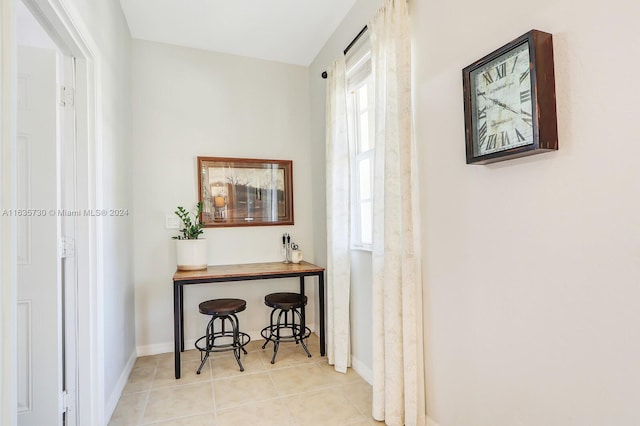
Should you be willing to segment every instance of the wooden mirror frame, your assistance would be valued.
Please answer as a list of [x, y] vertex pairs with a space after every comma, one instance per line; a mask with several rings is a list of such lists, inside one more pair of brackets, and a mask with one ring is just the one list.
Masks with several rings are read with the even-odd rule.
[[197, 157], [199, 201], [203, 203], [202, 221], [205, 227], [271, 226], [276, 225], [294, 225], [293, 211], [292, 160], [276, 160], [210, 157]]

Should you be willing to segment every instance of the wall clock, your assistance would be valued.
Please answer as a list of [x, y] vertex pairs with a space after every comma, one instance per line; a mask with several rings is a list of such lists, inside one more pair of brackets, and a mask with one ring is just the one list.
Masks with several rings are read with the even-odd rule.
[[463, 82], [467, 164], [485, 164], [559, 149], [558, 148], [552, 35], [541, 31], [532, 30], [463, 69]]

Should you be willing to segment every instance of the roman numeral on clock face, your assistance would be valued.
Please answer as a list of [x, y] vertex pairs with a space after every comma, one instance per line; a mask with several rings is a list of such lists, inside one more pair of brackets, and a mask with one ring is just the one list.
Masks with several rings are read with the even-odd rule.
[[528, 78], [530, 71], [531, 70], [527, 69], [520, 75], [520, 84], [521, 84]]
[[495, 67], [497, 75], [497, 79], [500, 79], [506, 76], [506, 63], [502, 63]]
[[487, 142], [487, 146], [486, 148], [487, 150], [495, 148], [497, 145], [497, 136], [496, 134], [492, 134], [488, 136]]
[[[485, 119], [487, 118], [486, 107], [486, 106], [484, 107], [478, 111], [478, 119]], [[486, 127], [486, 122], [485, 125]]]
[[516, 127], [515, 131], [518, 141], [520, 142], [525, 140], [524, 136], [520, 133], [518, 129]]
[[506, 131], [502, 131], [504, 132], [501, 132], [501, 146], [506, 146], [510, 145], [510, 141], [508, 133]]
[[514, 61], [512, 67], [511, 74], [513, 74], [515, 70], [516, 66], [519, 56], [516, 56], [514, 59]]
[[479, 145], [481, 146], [484, 144], [487, 133], [487, 124], [485, 121], [478, 131]]
[[520, 99], [521, 103], [528, 101], [531, 99], [531, 94], [530, 90], [525, 90], [521, 92], [520, 93]]
[[484, 79], [487, 84], [493, 83], [493, 79], [490, 71], [488, 71], [482, 74], [482, 75]]

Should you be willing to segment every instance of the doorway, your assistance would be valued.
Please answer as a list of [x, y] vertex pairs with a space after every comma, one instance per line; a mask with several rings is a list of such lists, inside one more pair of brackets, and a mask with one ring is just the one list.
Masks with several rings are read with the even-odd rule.
[[75, 73], [74, 58], [65, 54], [24, 4], [17, 2], [17, 72], [16, 209], [8, 212], [15, 216], [17, 243], [16, 269], [17, 273], [17, 417], [19, 426], [52, 425], [76, 425], [75, 401], [77, 377], [76, 347], [76, 279], [73, 247], [75, 223], [74, 211], [68, 208], [70, 200], [74, 199], [75, 188], [69, 178], [74, 166], [73, 156], [69, 154], [75, 145], [75, 112], [72, 97]]
[[[52, 213], [40, 203], [30, 208], [34, 213], [37, 209], [55, 221], [55, 264], [52, 268], [58, 300], [51, 301], [57, 310], [54, 315], [58, 318], [53, 326], [59, 360], [73, 360], [58, 364], [55, 375], [56, 388], [68, 391], [54, 394], [58, 415], [43, 424], [93, 425], [104, 424], [103, 341], [99, 272], [102, 266], [97, 239], [98, 229], [95, 218], [79, 216], [75, 213], [95, 208], [100, 193], [96, 186], [96, 165], [95, 158], [101, 121], [98, 113], [101, 96], [97, 89], [98, 73], [95, 63], [97, 48], [80, 30], [82, 23], [72, 16], [61, 0], [21, 0], [62, 53], [56, 56], [56, 71], [75, 84], [75, 90], [56, 91], [55, 99], [66, 107], [57, 109], [57, 122], [63, 123], [65, 138], [59, 137], [55, 153], [55, 195], [56, 211]], [[16, 216], [4, 215], [0, 218], [0, 342], [0, 424], [16, 426], [19, 422], [18, 405], [28, 399], [33, 388], [18, 396], [19, 381], [18, 360], [18, 316], [31, 315], [31, 325], [41, 321], [32, 303], [30, 310], [18, 305], [19, 256], [23, 247], [18, 248], [20, 231], [17, 216], [19, 200], [18, 182], [28, 182], [28, 177], [20, 176], [19, 162], [31, 161], [37, 157], [18, 158], [33, 152], [26, 149], [30, 144], [18, 141], [18, 92], [25, 89], [19, 81], [17, 68], [18, 46], [18, 0], [0, 0], [0, 173], [0, 207], [3, 212], [16, 212]], [[33, 328], [23, 327], [21, 344], [30, 343], [31, 359], [22, 362], [21, 366], [33, 367], [36, 352], [51, 353], [52, 349], [40, 345], [32, 336], [24, 340], [24, 331], [33, 332]], [[68, 105], [74, 105], [75, 113], [64, 113]], [[32, 247], [38, 246], [41, 241], [35, 237]]]

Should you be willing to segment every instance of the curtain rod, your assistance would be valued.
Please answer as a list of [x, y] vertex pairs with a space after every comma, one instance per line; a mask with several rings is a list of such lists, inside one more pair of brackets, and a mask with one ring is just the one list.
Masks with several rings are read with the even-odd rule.
[[[366, 24], [362, 29], [343, 51], [343, 53], [345, 56], [348, 52], [369, 28]], [[328, 75], [326, 71], [323, 71], [321, 75], [323, 79], [327, 79]]]

